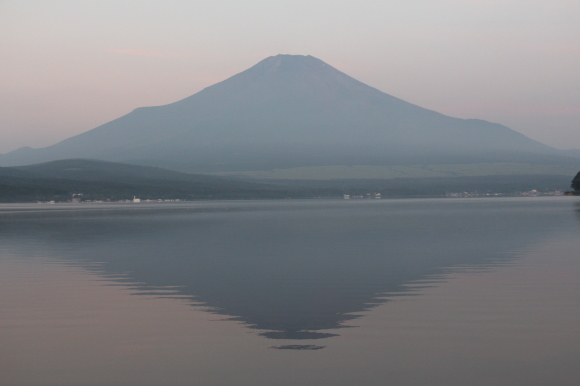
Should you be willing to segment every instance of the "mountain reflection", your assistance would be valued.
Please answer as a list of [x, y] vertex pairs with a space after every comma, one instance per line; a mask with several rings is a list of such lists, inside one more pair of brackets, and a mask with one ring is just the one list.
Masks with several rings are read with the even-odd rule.
[[[549, 208], [497, 200], [362, 200], [358, 202], [328, 201], [289, 201], [183, 204], [174, 206], [157, 204], [128, 209], [86, 210], [81, 206], [69, 211], [50, 211], [4, 214], [0, 223], [1, 240], [4, 249], [14, 245], [26, 245], [31, 254], [43, 254], [81, 264], [98, 273], [135, 285], [143, 293], [167, 289], [202, 305], [210, 312], [228, 316], [260, 331], [260, 335], [273, 339], [319, 339], [337, 335], [324, 331], [344, 327], [344, 322], [398, 294], [408, 291], [406, 285], [442, 274], [449, 268], [486, 266], [503, 263], [517, 256], [517, 250], [552, 233], [561, 223], [559, 214]], [[548, 226], [539, 226], [536, 221], [540, 210], [544, 222], [554, 221]], [[294, 348], [290, 345], [277, 348]]]

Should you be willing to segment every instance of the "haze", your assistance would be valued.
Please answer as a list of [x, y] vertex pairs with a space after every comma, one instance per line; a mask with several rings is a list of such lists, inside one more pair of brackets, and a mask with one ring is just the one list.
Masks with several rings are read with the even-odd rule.
[[459, 118], [477, 118], [501, 123], [534, 139], [558, 148], [580, 148], [580, 48], [580, 3], [573, 1], [502, 1], [416, 0], [388, 2], [378, 1], [339, 3], [335, 1], [222, 1], [160, 1], [0, 1], [0, 45], [2, 64], [0, 75], [0, 152], [4, 153], [23, 146], [43, 147], [88, 130], [125, 114], [138, 107], [168, 104], [188, 96], [249, 67], [268, 56], [281, 53], [313, 55], [367, 84], [412, 103]]

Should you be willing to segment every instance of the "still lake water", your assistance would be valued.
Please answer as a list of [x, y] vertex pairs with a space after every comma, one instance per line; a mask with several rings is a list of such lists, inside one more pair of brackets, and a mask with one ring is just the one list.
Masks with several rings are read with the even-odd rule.
[[0, 205], [0, 385], [576, 385], [580, 382], [580, 201], [577, 197], [542, 198], [242, 201], [136, 204], [62, 204]]

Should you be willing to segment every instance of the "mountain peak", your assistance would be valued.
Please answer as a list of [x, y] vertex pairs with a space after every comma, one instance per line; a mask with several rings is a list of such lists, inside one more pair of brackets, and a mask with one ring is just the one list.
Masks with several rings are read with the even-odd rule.
[[271, 56], [259, 62], [248, 70], [250, 72], [277, 73], [297, 73], [312, 72], [316, 73], [322, 69], [331, 69], [335, 71], [339, 71], [321, 60], [309, 55], [298, 55], [280, 54], [275, 56]]
[[303, 55], [281, 54], [276, 55], [268, 57], [264, 59], [260, 62], [258, 64], [262, 63], [266, 63], [270, 65], [279, 65], [284, 63], [291, 64], [305, 63], [312, 64], [326, 64], [321, 60], [314, 57], [310, 55]]

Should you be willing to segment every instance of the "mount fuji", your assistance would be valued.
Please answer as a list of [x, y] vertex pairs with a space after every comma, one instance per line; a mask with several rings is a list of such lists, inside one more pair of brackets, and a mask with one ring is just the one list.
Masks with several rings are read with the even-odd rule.
[[540, 143], [502, 125], [475, 119], [457, 119], [411, 104], [360, 82], [312, 56], [276, 55], [265, 59], [248, 69], [182, 100], [167, 105], [138, 108], [126, 115], [86, 132], [41, 149], [22, 148], [0, 156], [0, 165], [7, 166], [23, 165], [62, 159], [85, 158], [160, 167], [191, 172], [224, 172], [335, 165], [392, 165], [503, 162], [525, 162], [565, 158], [560, 151]]

